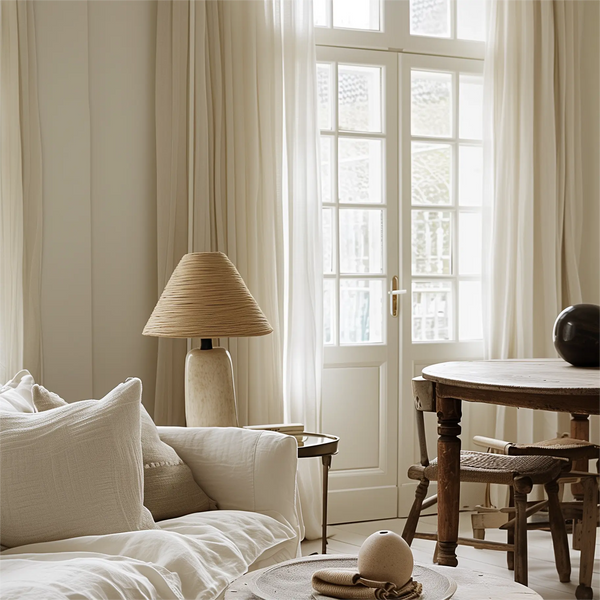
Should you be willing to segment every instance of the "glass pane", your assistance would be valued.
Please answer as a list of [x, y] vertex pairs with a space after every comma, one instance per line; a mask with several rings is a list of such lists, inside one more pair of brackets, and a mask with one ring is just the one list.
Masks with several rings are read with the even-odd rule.
[[383, 280], [342, 279], [340, 283], [340, 340], [341, 344], [379, 343], [383, 341]]
[[459, 101], [459, 137], [466, 139], [482, 139], [483, 113], [483, 84], [482, 77], [478, 76], [466, 75], [460, 74]]
[[421, 35], [439, 37], [450, 37], [450, 4], [449, 0], [410, 0], [410, 33], [413, 35]]
[[411, 176], [412, 204], [451, 204], [451, 169], [452, 151], [450, 146], [445, 144], [434, 144], [413, 142], [411, 149]]
[[332, 130], [332, 97], [333, 65], [328, 63], [317, 63], [317, 83], [318, 105], [318, 111], [319, 125], [320, 129]]
[[414, 275], [431, 274], [451, 274], [451, 213], [446, 211], [412, 210], [412, 271]]
[[374, 140], [339, 138], [338, 143], [338, 193], [339, 201], [345, 203], [379, 203], [383, 202], [382, 189], [382, 140]]
[[344, 28], [368, 30], [380, 30], [380, 4], [379, 0], [333, 0], [333, 25], [337, 28]]
[[448, 281], [441, 281], [437, 282], [413, 282], [412, 297], [412, 341], [436, 341], [452, 339], [452, 332], [451, 319], [452, 309], [451, 305], [452, 299], [452, 284]]
[[459, 274], [464, 275], [470, 275], [479, 274], [481, 271], [482, 241], [481, 237], [482, 233], [482, 222], [480, 213], [464, 212], [459, 213], [458, 249], [459, 267]]
[[411, 74], [411, 131], [413, 135], [445, 137], [450, 137], [452, 133], [452, 75], [449, 73], [429, 72], [413, 70]]
[[461, 145], [459, 149], [459, 204], [465, 206], [481, 206], [482, 202], [483, 186], [483, 151], [481, 147]]
[[383, 273], [383, 210], [340, 209], [339, 215], [340, 221], [340, 272], [349, 274], [360, 273]]
[[381, 68], [375, 67], [344, 65], [339, 64], [338, 69], [338, 91], [339, 129], [357, 131], [378, 132], [382, 131], [381, 80]]
[[335, 324], [336, 308], [335, 293], [335, 279], [324, 279], [323, 284], [323, 317], [324, 327], [323, 338], [325, 344], [335, 344]]
[[487, 0], [457, 0], [457, 37], [461, 39], [481, 41], [485, 41], [486, 37], [486, 10]]
[[335, 272], [334, 267], [334, 236], [333, 213], [333, 208], [324, 208], [322, 215], [323, 241], [323, 272], [326, 274], [331, 274]]
[[313, 0], [313, 9], [314, 25], [320, 27], [328, 27], [327, 10], [327, 0]]
[[328, 136], [321, 136], [320, 141], [320, 163], [321, 167], [320, 171], [321, 179], [321, 196], [322, 202], [327, 203], [332, 202], [333, 195], [332, 190], [332, 185], [331, 166], [333, 162], [333, 138]]
[[465, 340], [482, 339], [482, 310], [481, 283], [478, 281], [459, 281], [459, 340]]

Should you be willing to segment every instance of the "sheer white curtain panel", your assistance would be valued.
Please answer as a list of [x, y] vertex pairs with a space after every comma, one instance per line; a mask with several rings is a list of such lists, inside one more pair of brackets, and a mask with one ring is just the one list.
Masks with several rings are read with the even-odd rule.
[[[186, 206], [187, 229], [180, 227], [180, 240], [190, 240], [184, 251], [222, 251], [230, 257], [275, 330], [265, 337], [222, 340], [232, 354], [240, 424], [276, 423], [285, 420], [303, 422], [308, 429], [316, 429], [321, 385], [322, 351], [320, 212], [316, 102], [316, 66], [312, 24], [312, 3], [299, 0], [210, 0], [191, 2], [159, 2], [158, 12], [157, 91], [157, 127], [168, 132], [169, 147], [156, 166], [166, 180], [158, 202], [165, 214], [182, 214]], [[300, 461], [301, 492], [307, 536], [320, 536], [320, 463], [314, 459]], [[167, 394], [168, 385], [155, 402], [177, 402], [183, 411], [183, 394]], [[185, 38], [188, 50], [176, 58], [172, 48]], [[173, 138], [186, 121], [186, 137]], [[183, 359], [180, 374], [175, 375], [183, 382]], [[180, 258], [173, 255], [171, 270]], [[166, 366], [175, 373], [174, 362]]]
[[[564, 307], [581, 302], [579, 263], [582, 222], [582, 202], [580, 84], [581, 7], [577, 0], [493, 0], [491, 4], [490, 25], [484, 71], [484, 88], [487, 132], [484, 144], [486, 171], [485, 208], [488, 246], [485, 251], [488, 258], [485, 281], [485, 350], [487, 358], [524, 358], [555, 357], [552, 336], [553, 322]], [[569, 428], [567, 415], [522, 409], [498, 407], [496, 411], [496, 436], [516, 442], [531, 442], [554, 437]]]
[[41, 264], [42, 238], [41, 143], [37, 94], [37, 70], [33, 3], [25, 1], [8, 0], [0, 2], [0, 282], [0, 385], [10, 378], [21, 368], [28, 368], [39, 382], [42, 377], [41, 328]]

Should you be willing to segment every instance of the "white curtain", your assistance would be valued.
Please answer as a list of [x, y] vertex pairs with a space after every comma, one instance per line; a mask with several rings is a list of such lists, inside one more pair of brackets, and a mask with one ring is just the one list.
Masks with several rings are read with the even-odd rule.
[[[167, 259], [169, 275], [184, 251], [223, 251], [231, 258], [275, 331], [264, 337], [221, 340], [229, 346], [234, 366], [239, 421], [242, 425], [299, 421], [316, 430], [320, 398], [322, 351], [320, 212], [318, 180], [315, 52], [312, 31], [312, 3], [299, 0], [209, 0], [190, 2], [160, 2], [158, 8], [157, 89], [157, 128], [164, 133], [164, 155], [158, 154], [159, 208], [166, 215], [185, 215], [187, 226], [171, 224], [159, 237], [174, 233], [173, 244], [184, 244]], [[313, 459], [299, 461], [305, 524], [308, 537], [320, 536], [320, 464]], [[157, 386], [157, 414], [165, 414], [165, 403], [176, 404], [183, 413], [183, 394], [167, 393], [177, 377], [183, 382], [183, 367], [159, 357], [158, 374], [168, 371], [173, 379], [160, 391]]]
[[0, 385], [22, 368], [30, 369], [36, 380], [41, 381], [42, 373], [41, 346], [41, 249], [42, 239], [41, 144], [37, 95], [37, 76], [33, 6], [31, 2], [0, 1], [0, 290]]
[[[581, 2], [568, 0], [492, 0], [490, 24], [484, 71], [485, 106], [487, 131], [485, 140], [487, 233], [483, 238], [489, 241], [485, 288], [485, 349], [487, 358], [519, 358], [556, 357], [552, 340], [553, 322], [564, 307], [581, 302], [579, 264], [582, 218], [581, 128], [580, 117], [580, 70]], [[496, 411], [496, 437], [519, 442], [529, 442], [551, 438], [569, 429], [568, 416], [555, 413], [498, 407]]]

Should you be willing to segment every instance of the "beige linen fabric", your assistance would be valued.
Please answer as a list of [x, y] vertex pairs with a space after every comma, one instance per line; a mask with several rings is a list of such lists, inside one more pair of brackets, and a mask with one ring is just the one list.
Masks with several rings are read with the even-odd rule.
[[312, 578], [312, 587], [320, 594], [335, 598], [360, 600], [364, 599], [401, 600], [410, 600], [420, 598], [422, 591], [422, 585], [411, 578], [401, 589], [390, 582], [375, 581], [363, 578], [356, 570], [348, 569], [325, 568], [315, 572]]
[[97, 535], [155, 528], [151, 513], [143, 505], [143, 469], [140, 439], [141, 380], [133, 379], [118, 386], [100, 401], [84, 401], [53, 410], [35, 414], [0, 413], [0, 467], [2, 474], [2, 485], [0, 489], [0, 543], [8, 547], [88, 535]]
[[[186, 514], [216, 509], [218, 505], [205, 494], [195, 481], [189, 468], [172, 447], [161, 441], [156, 426], [145, 408], [141, 404], [141, 435], [142, 457], [144, 469], [144, 504], [151, 512], [155, 521], [178, 517]], [[33, 385], [33, 399], [36, 409], [41, 412], [69, 404], [55, 393], [50, 392], [42, 386]]]

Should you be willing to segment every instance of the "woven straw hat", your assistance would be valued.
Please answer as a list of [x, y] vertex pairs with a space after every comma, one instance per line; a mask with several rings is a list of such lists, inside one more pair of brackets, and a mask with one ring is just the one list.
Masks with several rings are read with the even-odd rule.
[[225, 254], [218, 252], [200, 252], [187, 254], [182, 258], [168, 282], [143, 331], [143, 335], [174, 338], [206, 338], [259, 336], [271, 333], [273, 329], [251, 294], [236, 268]]

